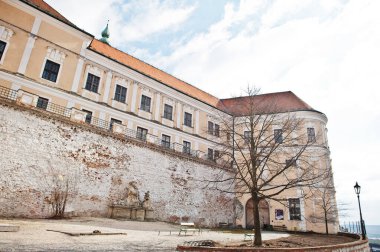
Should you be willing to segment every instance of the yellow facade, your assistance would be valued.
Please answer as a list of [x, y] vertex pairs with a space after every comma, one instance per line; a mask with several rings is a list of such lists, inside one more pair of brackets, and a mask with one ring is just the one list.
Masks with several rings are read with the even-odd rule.
[[[68, 108], [91, 111], [93, 117], [110, 123], [111, 118], [119, 120], [130, 130], [135, 132], [140, 127], [148, 130], [148, 134], [154, 135], [157, 141], [161, 141], [162, 135], [170, 136], [170, 142], [182, 145], [184, 141], [190, 142], [192, 150], [201, 153], [202, 158], [207, 158], [208, 148], [214, 149], [217, 141], [225, 141], [219, 137], [211, 136], [207, 133], [208, 121], [214, 121], [215, 113], [224, 113], [225, 116], [229, 116], [217, 108], [186, 95], [173, 88], [167, 87], [153, 79], [146, 81], [147, 77], [137, 72], [131, 73], [130, 69], [100, 55], [95, 55], [84, 47], [94, 38], [58, 20], [52, 21], [52, 17], [42, 12], [34, 10], [19, 1], [0, 1], [1, 17], [0, 26], [10, 29], [14, 34], [6, 41], [7, 48], [2, 57], [3, 62], [0, 66], [0, 86], [16, 90], [23, 90], [46, 99], [50, 102]], [[306, 124], [311, 125], [321, 135], [317, 137], [317, 145], [327, 146], [327, 139], [325, 133], [326, 121], [308, 118]], [[58, 75], [55, 81], [48, 80], [42, 76], [48, 61], [59, 65]], [[313, 228], [307, 226], [303, 227], [293, 221], [275, 222], [273, 209], [277, 207], [276, 203], [270, 203], [271, 208], [270, 217], [274, 224], [280, 225], [284, 224], [292, 228], [308, 230]], [[86, 89], [86, 84], [89, 74], [100, 78], [99, 85], [97, 92], [93, 92]], [[127, 88], [126, 95], [126, 100], [122, 102], [115, 100], [116, 84]], [[151, 99], [149, 113], [140, 108], [143, 94]], [[164, 104], [169, 104], [173, 107], [172, 120], [164, 119]], [[185, 112], [192, 114], [191, 127], [184, 125], [184, 118]], [[249, 198], [244, 197], [240, 199], [244, 207]], [[245, 226], [244, 216], [239, 220], [241, 225]], [[288, 191], [287, 195], [298, 195], [293, 191]]]

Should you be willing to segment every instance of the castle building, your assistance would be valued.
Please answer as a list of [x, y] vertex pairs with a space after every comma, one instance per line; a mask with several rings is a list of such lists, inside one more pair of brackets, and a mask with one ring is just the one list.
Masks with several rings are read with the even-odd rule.
[[[166, 155], [172, 155], [186, 160], [181, 167], [201, 165], [212, 170], [219, 169], [225, 164], [216, 158], [219, 154], [219, 143], [223, 141], [222, 124], [217, 114], [238, 118], [242, 115], [239, 109], [244, 102], [244, 98], [220, 99], [157, 68], [111, 46], [108, 41], [109, 34], [108, 23], [100, 39], [79, 28], [42, 0], [0, 0], [0, 98], [13, 100], [36, 113], [40, 111], [57, 115], [79, 125], [87, 125], [132, 139], [133, 144], [141, 142], [143, 148], [162, 151]], [[259, 95], [262, 99], [270, 103], [275, 99], [279, 109], [269, 113], [295, 113], [306, 120], [305, 127], [310, 137], [315, 138], [315, 151], [327, 154], [327, 158], [318, 161], [320, 165], [330, 167], [329, 151], [326, 130], [327, 119], [324, 114], [315, 110], [291, 92]], [[323, 223], [311, 222], [306, 216], [315, 211], [318, 200], [312, 198], [308, 204], [295, 191], [285, 196], [291, 201], [291, 210], [270, 202], [262, 203], [261, 210], [265, 219], [264, 223], [280, 226], [284, 225], [289, 229], [323, 231]], [[251, 226], [253, 220], [248, 210], [252, 207], [249, 196], [238, 198], [242, 209], [236, 218], [236, 223], [245, 227]], [[20, 214], [8, 203], [11, 208], [0, 213], [6, 216], [17, 216], [40, 217], [46, 215], [46, 209], [30, 212], [20, 209]], [[229, 196], [225, 196], [231, 211], [222, 218], [217, 218], [213, 221], [205, 220], [209, 224], [223, 222], [232, 217], [233, 199]], [[199, 211], [191, 210], [191, 203], [185, 201], [186, 209], [182, 216], [204, 217]], [[155, 217], [162, 220], [168, 220], [173, 216], [181, 217], [177, 210], [165, 210], [173, 213]], [[105, 215], [106, 210], [94, 211], [98, 207], [86, 205], [87, 212], [93, 211], [99, 214]], [[162, 196], [161, 205], [170, 204], [170, 197]], [[206, 200], [216, 196], [202, 190], [196, 193], [207, 195]], [[145, 179], [153, 181], [158, 174], [150, 173]], [[331, 224], [331, 230], [337, 231], [337, 221]], [[151, 192], [153, 204], [160, 208], [154, 198], [155, 193]], [[212, 216], [215, 209], [205, 210], [208, 216]], [[74, 212], [83, 205], [77, 204], [72, 207]], [[4, 167], [12, 167], [10, 160]], [[7, 146], [3, 143], [1, 148], [6, 150]], [[2, 159], [4, 163], [7, 157], [3, 154]], [[6, 128], [7, 124], [3, 121], [2, 127]], [[103, 209], [108, 205], [102, 201]], [[131, 161], [130, 166], [138, 164]], [[322, 132], [316, 138], [316, 132]]]

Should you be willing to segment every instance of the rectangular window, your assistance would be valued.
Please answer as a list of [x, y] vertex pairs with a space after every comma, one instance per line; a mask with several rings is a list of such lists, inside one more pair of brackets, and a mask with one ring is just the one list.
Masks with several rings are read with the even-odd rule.
[[141, 140], [146, 141], [148, 130], [144, 128], [138, 127], [137, 128], [136, 138], [140, 139]]
[[293, 159], [287, 159], [286, 162], [286, 166], [295, 166], [296, 165], [296, 161]]
[[184, 125], [189, 126], [187, 127], [192, 127], [192, 114], [185, 112], [184, 117]]
[[207, 155], [208, 159], [209, 160], [214, 161], [214, 150], [210, 148], [208, 148], [208, 157]]
[[122, 121], [120, 120], [116, 120], [118, 119], [111, 118], [110, 125], [110, 129], [111, 131], [114, 123], [121, 124], [122, 124]]
[[151, 100], [151, 98], [147, 96], [143, 95], [142, 94], [141, 100], [141, 104], [140, 109], [146, 111], [146, 112], [150, 112]]
[[214, 123], [209, 121], [208, 124], [208, 134], [213, 135], [214, 135]]
[[100, 77], [96, 76], [92, 74], [88, 73], [85, 89], [95, 93], [98, 93], [98, 90], [100, 81]]
[[5, 50], [6, 44], [4, 41], [0, 41], [0, 61], [2, 58]]
[[219, 137], [220, 135], [220, 127], [219, 125], [209, 121], [208, 124], [208, 134], [213, 135]]
[[187, 141], [183, 141], [183, 153], [190, 154], [191, 148], [191, 143]]
[[301, 220], [301, 214], [300, 203], [300, 199], [298, 198], [294, 198], [292, 199], [288, 199], [289, 205], [289, 212], [290, 220]]
[[170, 136], [162, 134], [162, 139], [161, 143], [163, 147], [168, 148], [170, 148]]
[[249, 144], [251, 139], [251, 131], [244, 131], [244, 137], [243, 135], [244, 139], [245, 144]]
[[90, 124], [92, 119], [92, 112], [84, 109], [81, 110], [84, 112], [86, 112], [85, 122]]
[[173, 108], [171, 105], [165, 104], [164, 107], [164, 115], [163, 117], [169, 120], [172, 120]]
[[37, 107], [45, 110], [47, 109], [49, 101], [47, 98], [39, 97], [37, 103]]
[[60, 66], [60, 65], [56, 63], [49, 60], [46, 60], [45, 66], [42, 74], [42, 78], [49, 80], [49, 81], [56, 82], [57, 79]]
[[127, 88], [124, 87], [119, 85], [116, 85], [114, 100], [124, 103], [126, 102], [126, 98]]
[[229, 132], [228, 131], [226, 135], [227, 141], [230, 141], [231, 139], [231, 133]]
[[214, 159], [217, 160], [220, 156], [220, 152], [218, 150], [214, 150]]
[[218, 137], [220, 136], [219, 124], [218, 126], [218, 124], [214, 124], [214, 135]]
[[314, 128], [307, 128], [308, 142], [314, 143], [316, 140], [315, 132]]
[[274, 137], [275, 143], [281, 143], [283, 142], [282, 129], [275, 129], [274, 132]]

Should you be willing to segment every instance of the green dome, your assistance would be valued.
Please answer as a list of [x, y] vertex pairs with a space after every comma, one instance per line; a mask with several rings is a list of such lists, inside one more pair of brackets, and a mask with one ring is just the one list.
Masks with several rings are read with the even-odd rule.
[[110, 34], [108, 26], [108, 21], [107, 24], [105, 28], [102, 32], [101, 34], [102, 38], [99, 40], [104, 43], [109, 44], [109, 41], [108, 41]]

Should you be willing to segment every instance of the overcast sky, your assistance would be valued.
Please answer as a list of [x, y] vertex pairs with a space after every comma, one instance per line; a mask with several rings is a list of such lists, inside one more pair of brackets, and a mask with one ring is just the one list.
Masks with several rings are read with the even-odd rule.
[[259, 87], [263, 93], [291, 90], [315, 109], [324, 112], [328, 118], [328, 135], [338, 201], [348, 203], [351, 210], [345, 219], [355, 220], [359, 219], [357, 200], [353, 187], [357, 180], [362, 187], [361, 195], [363, 216], [367, 224], [380, 224], [380, 188], [380, 165], [376, 158], [380, 153], [380, 1], [291, 0], [256, 1], [208, 0], [177, 0], [173, 1], [145, 0], [81, 0], [79, 9], [77, 0], [46, 0], [76, 25], [98, 37], [110, 18], [110, 44], [220, 98], [227, 98], [233, 95], [238, 95], [249, 85]]

